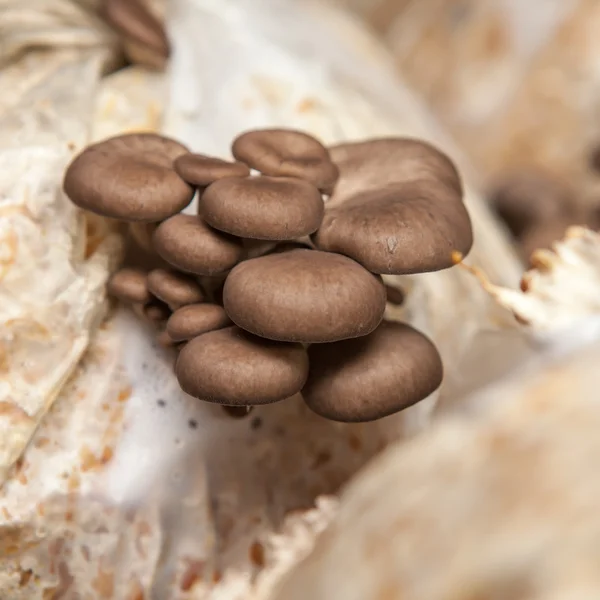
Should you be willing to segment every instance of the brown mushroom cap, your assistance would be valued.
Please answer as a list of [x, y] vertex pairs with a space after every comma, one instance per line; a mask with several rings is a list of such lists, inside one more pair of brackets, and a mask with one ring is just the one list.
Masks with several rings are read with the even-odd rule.
[[147, 273], [139, 269], [129, 268], [123, 268], [112, 275], [107, 284], [107, 293], [126, 303], [146, 304], [152, 300], [148, 287]]
[[383, 317], [386, 304], [385, 289], [380, 279], [367, 271], [351, 259], [340, 255], [312, 250], [297, 249], [282, 253], [276, 253], [239, 263], [230, 273], [225, 283], [223, 298], [225, 310], [234, 323], [247, 331], [272, 340], [311, 343], [334, 341], [365, 335], [375, 329]]
[[264, 129], [246, 132], [235, 139], [232, 146], [232, 152], [235, 158], [266, 175], [281, 177], [293, 177], [303, 179], [313, 184], [319, 189], [327, 192], [332, 189], [338, 179], [338, 168], [332, 161], [326, 148], [316, 139], [308, 134], [293, 130], [279, 129]]
[[438, 351], [428, 338], [408, 325], [384, 320], [375, 331], [365, 337], [328, 344], [313, 345], [309, 348], [310, 370], [308, 380], [302, 391], [305, 402], [315, 413], [332, 420], [346, 422], [363, 422], [378, 419], [402, 410], [429, 396], [440, 386], [443, 376], [443, 367]]
[[146, 319], [148, 319], [153, 325], [164, 325], [170, 317], [172, 313], [168, 306], [162, 302], [158, 301], [154, 301], [144, 307], [143, 313]]
[[166, 304], [156, 299], [153, 299], [147, 304], [132, 303], [132, 308], [134, 313], [143, 320], [162, 330], [167, 320], [171, 315], [171, 311]]
[[206, 189], [199, 203], [198, 211], [207, 223], [215, 228], [240, 237], [264, 240], [289, 240], [313, 233], [319, 226], [323, 217], [324, 205], [321, 195], [315, 186], [305, 181], [289, 178], [260, 176], [249, 178], [230, 178], [218, 180]]
[[173, 161], [188, 150], [176, 141], [155, 134], [145, 133], [117, 136], [89, 146], [72, 161], [66, 172], [63, 185], [65, 193], [77, 206], [98, 214], [128, 221], [160, 221], [180, 211], [191, 202], [194, 191], [173, 169]]
[[203, 301], [205, 297], [204, 293], [199, 283], [192, 278], [176, 272], [162, 269], [155, 269], [148, 274], [148, 290], [155, 296], [167, 304], [173, 311], [185, 305], [198, 303]]
[[171, 338], [177, 342], [191, 339], [208, 332], [226, 327], [232, 324], [231, 321], [222, 307], [216, 304], [203, 303], [205, 304], [193, 304], [181, 307], [172, 314], [167, 323], [166, 329]]
[[230, 162], [213, 157], [197, 154], [186, 154], [181, 156], [175, 161], [174, 166], [175, 170], [184, 180], [193, 185], [203, 187], [207, 186], [216, 181], [223, 178], [234, 177], [247, 177], [251, 174], [248, 166], [239, 162]]
[[202, 275], [212, 275], [228, 271], [243, 258], [245, 252], [242, 240], [215, 230], [210, 227], [195, 215], [178, 214], [166, 220], [158, 226], [153, 236], [153, 241], [155, 249], [162, 258], [177, 268], [189, 272]]
[[176, 365], [176, 375], [183, 390], [190, 395], [211, 402], [230, 405], [256, 405], [276, 402], [295, 395], [305, 383], [308, 372], [308, 359], [305, 349], [299, 344], [285, 344], [256, 337], [236, 327], [231, 327], [207, 333], [194, 339], [184, 346], [179, 355]]
[[452, 162], [443, 154], [428, 144], [420, 141], [398, 138], [340, 145], [331, 150], [331, 156], [340, 168], [340, 178], [334, 192], [327, 205], [322, 225], [312, 238], [317, 248], [346, 255], [356, 260], [374, 273], [387, 274], [406, 274], [440, 270], [454, 265], [453, 254], [456, 250], [463, 255], [468, 254], [473, 241], [470, 219], [462, 200], [462, 188], [460, 178]]
[[573, 204], [569, 190], [558, 181], [554, 180], [551, 176], [536, 170], [525, 170], [506, 175], [496, 186], [491, 197], [491, 203], [498, 215], [505, 223], [514, 236], [520, 237], [530, 228], [542, 221], [559, 219], [567, 216]]
[[161, 24], [148, 8], [143, 0], [104, 0], [101, 11], [105, 19], [119, 32], [131, 40], [154, 51], [165, 58], [169, 56], [169, 45], [165, 30]]

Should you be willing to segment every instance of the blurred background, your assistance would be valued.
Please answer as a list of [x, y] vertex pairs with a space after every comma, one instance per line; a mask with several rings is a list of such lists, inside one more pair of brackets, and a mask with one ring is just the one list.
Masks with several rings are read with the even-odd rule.
[[332, 0], [355, 12], [373, 28], [391, 51], [402, 77], [410, 84], [465, 151], [481, 177], [481, 185], [515, 237], [526, 262], [535, 248], [548, 246], [563, 234], [568, 224], [583, 224], [595, 229], [600, 225], [598, 209], [600, 196], [600, 1], [587, 0]]

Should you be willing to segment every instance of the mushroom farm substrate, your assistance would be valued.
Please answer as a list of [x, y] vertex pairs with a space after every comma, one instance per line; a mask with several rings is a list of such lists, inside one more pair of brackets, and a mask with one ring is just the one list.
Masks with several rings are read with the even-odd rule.
[[[112, 4], [112, 22], [125, 39], [125, 50], [138, 65], [115, 70], [122, 47], [93, 2], [53, 1], [36, 4], [36, 19], [16, 18], [31, 7], [18, 2], [0, 18], [3, 35], [0, 123], [4, 135], [0, 143], [2, 263], [1, 312], [3, 356], [9, 356], [2, 396], [0, 463], [5, 480], [0, 496], [0, 590], [10, 600], [46, 598], [166, 598], [226, 600], [272, 597], [273, 582], [312, 548], [315, 536], [337, 512], [337, 491], [366, 463], [387, 446], [428, 425], [434, 409], [452, 409], [465, 394], [534, 353], [531, 343], [563, 347], [565, 338], [578, 344], [593, 328], [568, 338], [561, 332], [598, 311], [595, 280], [598, 239], [588, 231], [574, 229], [555, 251], [539, 254], [539, 267], [524, 278], [522, 291], [501, 287], [517, 285], [522, 269], [506, 237], [476, 191], [477, 178], [454, 145], [401, 82], [387, 53], [356, 23], [337, 10], [316, 4], [266, 0], [244, 5], [231, 1], [173, 0], [165, 14], [169, 56], [162, 34], [141, 41]], [[215, 237], [220, 252], [208, 277], [215, 285], [228, 260], [241, 268], [269, 258], [265, 271], [289, 257], [345, 254], [372, 292], [386, 285], [385, 325], [364, 336], [309, 345], [308, 357], [331, 344], [344, 349], [335, 368], [346, 369], [345, 354], [364, 344], [379, 357], [398, 333], [421, 345], [429, 337], [446, 367], [441, 387], [426, 399], [392, 416], [365, 423], [341, 423], [317, 416], [299, 397], [252, 409], [203, 403], [181, 391], [173, 370], [177, 350], [161, 346], [230, 318], [261, 329], [247, 335], [255, 344], [274, 323], [256, 322], [257, 311], [246, 301], [227, 313], [226, 290], [195, 281], [189, 240], [196, 235], [173, 236], [173, 231], [211, 231], [193, 203], [154, 230], [153, 217], [125, 226], [140, 252], [139, 263], [110, 281], [136, 311], [106, 306], [105, 286], [122, 257], [123, 224], [76, 208], [61, 191], [64, 169], [88, 145], [134, 132], [154, 135], [160, 148], [165, 136], [189, 149], [169, 176], [178, 192], [166, 200], [185, 203], [196, 169], [198, 151], [214, 157], [200, 169], [249, 180], [243, 155], [232, 173], [230, 144], [240, 132], [273, 128], [300, 130], [323, 141], [334, 164], [360, 167], [365, 158], [351, 154], [368, 140], [425, 140], [453, 158], [463, 177], [464, 202], [475, 235], [467, 269], [464, 265], [426, 273], [395, 275], [381, 268], [381, 256], [360, 238], [350, 216], [364, 210], [362, 202], [343, 216], [343, 228], [326, 227], [326, 208], [316, 237], [298, 241], [258, 240], [222, 245], [226, 230]], [[165, 254], [192, 262], [177, 266], [166, 261], [150, 278], [140, 267], [160, 246]], [[451, 168], [439, 181], [429, 175], [427, 187], [457, 206]], [[435, 256], [429, 243], [415, 245], [417, 263], [431, 265]], [[150, 326], [186, 309], [157, 340]], [[354, 207], [352, 186], [340, 195], [336, 213]], [[298, 170], [292, 172], [291, 190], [307, 190]], [[349, 170], [348, 182], [364, 185], [365, 172]], [[233, 338], [231, 326], [205, 333]], [[337, 387], [335, 398], [357, 391]], [[267, 340], [265, 346], [304, 342]], [[232, 213], [213, 216], [222, 226]], [[165, 165], [162, 150], [150, 161]], [[202, 296], [210, 302], [185, 304]], [[250, 201], [246, 215], [256, 216]], [[310, 38], [314, 52], [304, 51]]]

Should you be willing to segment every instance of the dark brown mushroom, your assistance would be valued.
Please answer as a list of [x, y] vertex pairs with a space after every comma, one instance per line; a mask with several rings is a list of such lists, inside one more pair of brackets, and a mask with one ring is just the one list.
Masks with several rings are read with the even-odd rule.
[[243, 163], [237, 162], [229, 162], [218, 158], [197, 154], [188, 154], [180, 156], [175, 162], [174, 165], [175, 170], [184, 180], [193, 185], [201, 187], [205, 187], [222, 178], [235, 177], [247, 177], [251, 174], [249, 167]]
[[408, 325], [384, 320], [375, 331], [365, 337], [328, 344], [313, 345], [309, 349], [310, 369], [309, 376], [302, 392], [306, 404], [316, 413], [331, 420], [345, 422], [362, 422], [375, 420], [387, 416], [411, 406], [430, 395], [440, 386], [443, 376], [443, 367], [438, 351], [428, 338]]
[[148, 290], [155, 296], [167, 304], [172, 310], [176, 310], [184, 305], [200, 303], [204, 300], [205, 295], [199, 283], [193, 278], [174, 271], [169, 271], [162, 269], [155, 269], [148, 274]]
[[157, 328], [163, 329], [167, 321], [171, 314], [171, 311], [165, 303], [155, 299], [146, 304], [133, 303], [132, 308], [135, 314], [142, 319]]
[[172, 313], [168, 306], [165, 303], [157, 301], [153, 301], [144, 307], [144, 315], [146, 319], [156, 326], [161, 326], [166, 324]]
[[229, 318], [222, 307], [216, 304], [204, 303], [202, 304], [192, 304], [181, 307], [172, 314], [166, 325], [166, 329], [171, 338], [176, 342], [189, 340], [205, 333], [226, 327], [232, 324]]
[[308, 359], [305, 349], [299, 344], [289, 344], [271, 341], [256, 337], [236, 327], [231, 327], [207, 333], [190, 341], [181, 350], [176, 365], [176, 375], [183, 390], [190, 395], [211, 402], [229, 405], [259, 405], [280, 401], [297, 393], [305, 383], [308, 372]]
[[458, 250], [464, 257], [469, 251], [473, 241], [470, 219], [462, 200], [462, 188], [459, 175], [449, 158], [425, 142], [398, 138], [346, 144], [331, 149], [332, 158], [340, 168], [340, 178], [333, 195], [328, 202], [321, 227], [312, 237], [317, 248], [346, 255], [354, 259], [374, 273], [387, 274], [406, 274], [440, 270], [454, 266], [453, 257]]
[[245, 330], [269, 339], [293, 342], [315, 343], [333, 341], [365, 335], [373, 330], [383, 318], [386, 302], [385, 289], [380, 279], [367, 271], [353, 260], [341, 255], [311, 250], [298, 249], [269, 255], [240, 263], [230, 273], [225, 283], [223, 298], [225, 310], [234, 323]]
[[311, 183], [321, 190], [327, 192], [333, 189], [338, 177], [338, 168], [331, 160], [327, 149], [316, 139], [308, 134], [293, 130], [283, 129], [264, 129], [246, 132], [235, 139], [232, 146], [232, 154], [239, 160], [266, 175], [281, 177], [291, 177], [303, 179]]
[[404, 291], [400, 287], [391, 285], [386, 283], [385, 286], [386, 292], [387, 302], [393, 305], [400, 306], [404, 303], [405, 297]]
[[139, 269], [129, 268], [123, 268], [112, 275], [107, 284], [107, 293], [126, 303], [146, 305], [152, 298], [148, 288], [147, 273]]
[[153, 68], [162, 68], [170, 52], [169, 44], [165, 29], [149, 8], [145, 0], [104, 0], [101, 6], [101, 13], [108, 23], [119, 33], [123, 36], [127, 52], [132, 62], [137, 62]]
[[201, 275], [213, 275], [227, 271], [244, 258], [245, 251], [242, 240], [213, 229], [206, 224], [202, 219], [194, 215], [178, 214], [166, 220], [158, 226], [153, 236], [153, 241], [155, 249], [162, 258], [175, 267], [181, 270]]
[[567, 187], [549, 175], [537, 170], [529, 169], [505, 175], [494, 187], [491, 197], [491, 205], [498, 215], [505, 223], [513, 235], [518, 238], [524, 235], [528, 229], [543, 221], [555, 220], [567, 217], [573, 206], [573, 200]]
[[77, 206], [98, 214], [127, 221], [144, 221], [155, 222], [163, 220], [180, 211], [191, 202], [194, 191], [173, 169], [173, 161], [188, 150], [176, 141], [155, 134], [145, 133], [117, 136], [89, 146], [72, 161], [66, 172], [63, 185], [65, 193]]
[[320, 225], [324, 210], [323, 200], [317, 188], [305, 181], [289, 178], [260, 176], [249, 178], [230, 178], [218, 180], [207, 188], [203, 194], [198, 206], [199, 214], [208, 224], [217, 229], [241, 237], [263, 240], [289, 240], [313, 233]]

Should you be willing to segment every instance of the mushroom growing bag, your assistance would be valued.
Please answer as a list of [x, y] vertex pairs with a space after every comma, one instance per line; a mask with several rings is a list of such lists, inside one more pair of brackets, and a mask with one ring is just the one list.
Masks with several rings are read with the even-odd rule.
[[[191, 150], [228, 158], [230, 140], [242, 130], [268, 125], [304, 129], [328, 144], [384, 136], [414, 136], [430, 141], [454, 157], [462, 173], [476, 240], [468, 259], [498, 284], [514, 285], [520, 274], [519, 263], [473, 187], [474, 178], [456, 148], [397, 77], [389, 57], [359, 25], [337, 10], [306, 2], [263, 0], [250, 4], [224, 0], [174, 0], [167, 5], [166, 24], [173, 50], [166, 74], [131, 66], [108, 75], [117, 53], [113, 35], [96, 15], [96, 3], [59, 0], [27, 4], [5, 0], [0, 5], [0, 32], [11, 32], [0, 48], [1, 77], [0, 221], [0, 338], [5, 376], [0, 389], [1, 466], [7, 473], [0, 497], [0, 595], [13, 600], [47, 598], [248, 598], [256, 575], [271, 559], [263, 546], [291, 510], [312, 508], [320, 495], [332, 494], [383, 447], [427, 425], [438, 398], [452, 399], [494, 374], [509, 350], [527, 349], [522, 335], [492, 337], [494, 355], [487, 344], [503, 315], [472, 273], [463, 268], [407, 277], [385, 276], [386, 282], [407, 292], [403, 307], [388, 307], [387, 318], [408, 321], [432, 337], [444, 360], [447, 380], [439, 393], [403, 413], [370, 424], [346, 425], [326, 421], [309, 412], [299, 398], [255, 409], [247, 419], [231, 420], [218, 408], [183, 394], [173, 374], [174, 355], [158, 346], [146, 326], [126, 309], [113, 309], [105, 319], [104, 281], [120, 257], [121, 236], [111, 223], [84, 215], [72, 206], [61, 191], [62, 172], [73, 155], [87, 143], [126, 131], [158, 131], [184, 142]], [[278, 565], [295, 559], [334, 508], [333, 500], [320, 503], [318, 511], [297, 514], [286, 521], [290, 534], [277, 549]], [[487, 371], [472, 357], [488, 352]]]

